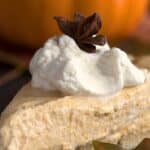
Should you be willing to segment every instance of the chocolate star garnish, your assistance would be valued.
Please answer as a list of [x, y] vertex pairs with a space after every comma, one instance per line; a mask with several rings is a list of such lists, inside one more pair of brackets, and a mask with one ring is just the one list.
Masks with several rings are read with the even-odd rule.
[[82, 15], [79, 13], [75, 13], [73, 21], [69, 21], [66, 19], [62, 17], [58, 16], [54, 17], [57, 22], [59, 27], [62, 32], [69, 36], [73, 38], [81, 49], [89, 53], [93, 53], [96, 52], [96, 46], [94, 45], [104, 45], [106, 41], [106, 38], [102, 35], [97, 35], [97, 34], [101, 27], [102, 26], [100, 16], [96, 13], [95, 13], [90, 16], [86, 17]]

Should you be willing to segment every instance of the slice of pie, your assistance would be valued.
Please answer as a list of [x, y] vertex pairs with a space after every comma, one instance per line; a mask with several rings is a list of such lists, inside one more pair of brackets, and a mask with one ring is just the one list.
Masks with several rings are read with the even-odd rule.
[[29, 150], [33, 150], [58, 149], [75, 149], [76, 147], [90, 143], [94, 140], [110, 143], [117, 144], [126, 149], [130, 149], [135, 147], [145, 138], [150, 138], [150, 79], [145, 84], [136, 87], [124, 89], [115, 96], [106, 100], [100, 100], [96, 98], [72, 96], [67, 96], [63, 97], [60, 93], [51, 93], [43, 91], [40, 89], [33, 88], [30, 83], [23, 87], [3, 113], [0, 122], [0, 140], [1, 150], [9, 149], [10, 150], [22, 150], [20, 149]]
[[58, 21], [59, 26], [68, 36], [65, 35], [51, 38], [41, 49], [36, 52], [30, 63], [30, 71], [32, 75], [32, 81], [23, 87], [18, 93], [2, 114], [0, 121], [0, 150], [73, 150], [78, 149], [93, 150], [92, 141], [98, 141], [118, 145], [124, 149], [130, 149], [134, 148], [145, 138], [150, 138], [150, 72], [145, 73], [144, 71], [139, 69], [131, 63], [125, 52], [117, 48], [111, 48], [107, 45], [104, 46], [106, 39], [101, 35], [96, 35], [101, 25], [100, 19], [98, 14], [94, 13], [92, 16], [86, 17], [76, 13], [74, 22], [67, 21], [61, 17], [54, 18]]

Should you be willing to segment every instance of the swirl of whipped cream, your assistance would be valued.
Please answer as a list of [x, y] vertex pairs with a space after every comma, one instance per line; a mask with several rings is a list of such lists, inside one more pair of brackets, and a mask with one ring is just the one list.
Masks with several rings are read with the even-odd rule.
[[116, 93], [125, 87], [134, 86], [144, 83], [145, 79], [145, 75], [143, 71], [139, 69], [134, 65], [132, 64], [127, 55], [127, 54], [118, 48], [110, 48], [107, 43], [103, 46], [96, 46], [97, 52], [95, 53], [87, 53], [81, 50], [73, 39], [66, 35], [61, 36], [53, 37], [46, 42], [43, 48], [40, 48], [35, 54], [32, 59], [30, 63], [30, 71], [32, 75], [32, 83], [33, 87], [42, 88], [46, 90], [57, 90], [61, 92], [66, 95], [82, 95], [105, 96], [109, 96]]

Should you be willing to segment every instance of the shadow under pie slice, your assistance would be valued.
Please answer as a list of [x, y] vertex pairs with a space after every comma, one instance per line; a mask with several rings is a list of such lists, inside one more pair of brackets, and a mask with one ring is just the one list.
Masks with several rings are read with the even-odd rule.
[[40, 89], [33, 88], [30, 82], [22, 88], [15, 97], [2, 114], [0, 122], [0, 150], [10, 149], [11, 150], [18, 150], [22, 149], [27, 150], [33, 150], [54, 149], [72, 150], [82, 145], [83, 147], [95, 140], [102, 142], [113, 144], [117, 144], [124, 149], [130, 149], [134, 148], [145, 138], [150, 138], [150, 73], [147, 80], [147, 81], [142, 85], [136, 87], [126, 88], [121, 91], [114, 96], [106, 99], [90, 97], [72, 96], [63, 96], [57, 92], [46, 92]]

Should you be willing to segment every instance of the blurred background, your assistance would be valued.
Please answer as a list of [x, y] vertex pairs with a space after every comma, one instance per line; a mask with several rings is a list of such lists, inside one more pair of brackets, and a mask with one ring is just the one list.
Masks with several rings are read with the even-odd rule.
[[106, 35], [108, 39], [111, 46], [115, 46], [120, 47], [124, 50], [128, 52], [134, 63], [135, 63], [141, 67], [145, 67], [150, 69], [150, 1], [148, 0], [63, 0], [59, 1], [53, 0], [0, 0], [0, 111], [2, 111], [16, 93], [21, 86], [30, 80], [30, 75], [28, 71], [28, 67], [29, 61], [32, 56], [37, 49], [42, 46], [45, 41], [50, 37], [56, 34], [60, 34], [56, 23], [53, 18], [55, 16], [63, 16], [71, 18], [76, 11], [80, 12], [86, 15], [90, 15], [93, 12], [98, 12], [101, 16], [102, 21], [103, 25], [101, 32]]

